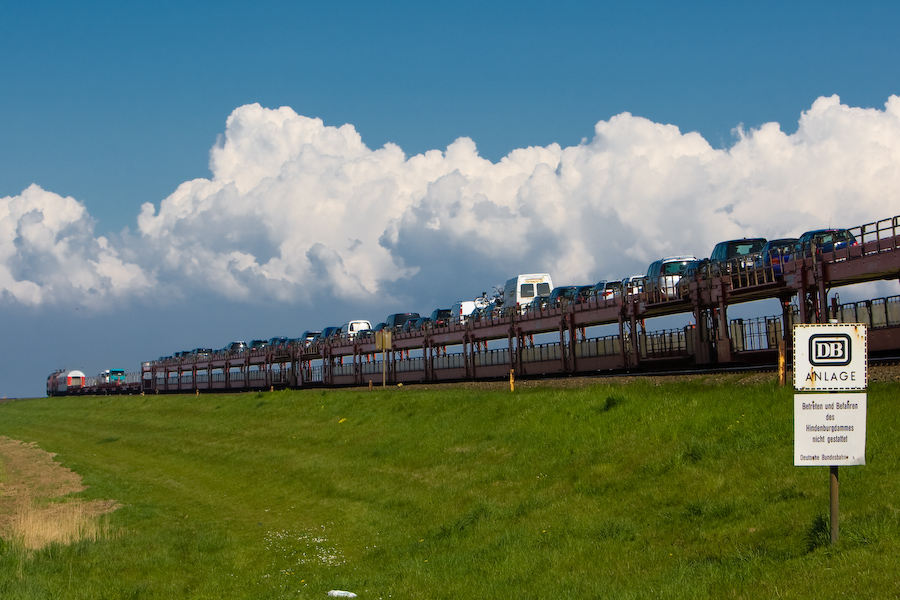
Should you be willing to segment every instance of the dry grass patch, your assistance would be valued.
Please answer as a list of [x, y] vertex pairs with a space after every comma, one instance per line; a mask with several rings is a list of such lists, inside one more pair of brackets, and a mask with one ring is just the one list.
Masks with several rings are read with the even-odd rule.
[[53, 454], [43, 451], [35, 445], [0, 436], [0, 463], [2, 470], [0, 481], [0, 536], [28, 549], [38, 549], [53, 543], [69, 544], [84, 539], [96, 539], [109, 536], [107, 522], [101, 522], [100, 517], [116, 509], [118, 505], [113, 501], [83, 501], [69, 496], [85, 489], [80, 476], [53, 460]]

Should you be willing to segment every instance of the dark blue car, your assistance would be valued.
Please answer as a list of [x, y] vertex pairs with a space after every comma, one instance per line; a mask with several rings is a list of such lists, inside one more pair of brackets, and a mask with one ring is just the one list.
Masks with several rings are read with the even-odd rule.
[[798, 242], [798, 238], [782, 238], [780, 239], [770, 240], [762, 247], [758, 260], [757, 267], [764, 268], [767, 272], [771, 272], [776, 277], [780, 277], [782, 273], [782, 264], [786, 257], [790, 256], [794, 247]]
[[[858, 244], [854, 235], [845, 229], [820, 229], [807, 232], [801, 235], [797, 242], [794, 246], [793, 253], [796, 257], [802, 257], [831, 252], [853, 246]], [[785, 257], [785, 261], [793, 259], [795, 256]]]

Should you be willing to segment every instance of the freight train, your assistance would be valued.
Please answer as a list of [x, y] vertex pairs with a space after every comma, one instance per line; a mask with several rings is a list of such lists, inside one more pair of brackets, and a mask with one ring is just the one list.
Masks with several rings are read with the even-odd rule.
[[[556, 303], [532, 301], [542, 295], [530, 288], [533, 274], [512, 279], [504, 289], [505, 311], [488, 310], [466, 319], [437, 319], [422, 328], [402, 329], [390, 318], [376, 330], [284, 342], [252, 344], [235, 343], [219, 351], [199, 349], [141, 363], [141, 372], [124, 374], [116, 369], [88, 378], [80, 371], [55, 371], [47, 380], [47, 395], [158, 393], [269, 390], [290, 387], [363, 385], [527, 377], [747, 365], [774, 364], [781, 358], [790, 362], [790, 333], [794, 324], [827, 322], [862, 323], [871, 330], [867, 339], [869, 357], [895, 355], [900, 349], [900, 295], [842, 304], [830, 290], [867, 281], [896, 280], [900, 275], [900, 216], [844, 230], [853, 243], [827, 245], [824, 238], [808, 245], [797, 244], [777, 262], [749, 260], [744, 256], [717, 262], [699, 261], [696, 271], [686, 267], [675, 294], [664, 293], [657, 287], [627, 285], [597, 293], [583, 300]], [[728, 319], [727, 310], [731, 305], [765, 299], [779, 299], [783, 314], [749, 319]], [[646, 320], [673, 315], [686, 315], [690, 323], [683, 328], [652, 332], [645, 328]], [[525, 299], [531, 299], [528, 309], [521, 306]]]

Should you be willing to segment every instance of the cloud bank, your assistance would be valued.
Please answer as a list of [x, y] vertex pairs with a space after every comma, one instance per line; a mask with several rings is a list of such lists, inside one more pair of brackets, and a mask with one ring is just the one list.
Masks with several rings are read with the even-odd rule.
[[0, 198], [0, 291], [4, 300], [29, 306], [73, 302], [88, 306], [107, 306], [110, 301], [146, 291], [154, 286], [154, 280], [137, 264], [122, 258], [120, 250], [112, 246], [106, 237], [93, 235], [94, 223], [81, 203], [70, 197], [62, 197], [33, 185], [14, 197]]
[[[797, 133], [785, 134], [776, 122], [747, 131], [737, 127], [732, 147], [714, 149], [702, 136], [625, 113], [596, 124], [593, 138], [573, 147], [550, 146], [515, 149], [496, 164], [480, 157], [474, 141], [461, 137], [445, 149], [407, 157], [396, 144], [370, 150], [352, 125], [332, 127], [283, 107], [273, 111], [254, 104], [235, 109], [210, 157], [211, 178], [185, 182], [157, 205], [142, 205], [135, 230], [112, 239], [94, 234], [95, 223], [82, 204], [33, 185], [17, 196], [0, 198], [0, 292], [3, 302], [37, 306], [76, 302], [88, 306], [143, 297], [212, 294], [235, 302], [263, 296], [285, 302], [311, 303], [316, 298], [353, 299], [388, 298], [406, 282], [493, 272], [506, 277], [522, 271], [548, 270], [558, 283], [584, 283], [643, 272], [649, 262], [666, 255], [685, 253], [706, 256], [718, 240], [746, 236], [782, 237], [825, 226], [854, 226], [900, 213], [900, 97], [890, 96], [883, 110], [849, 107], [834, 96], [819, 98], [800, 117]], [[500, 280], [474, 283], [487, 289]]]

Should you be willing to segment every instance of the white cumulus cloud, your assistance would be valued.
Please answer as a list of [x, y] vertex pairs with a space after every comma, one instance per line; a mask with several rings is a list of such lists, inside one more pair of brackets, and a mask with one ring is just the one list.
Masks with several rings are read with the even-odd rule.
[[261, 294], [285, 302], [311, 302], [314, 297], [360, 301], [415, 295], [416, 286], [434, 288], [484, 275], [494, 279], [469, 284], [484, 289], [518, 272], [549, 270], [557, 283], [586, 283], [644, 272], [648, 263], [665, 255], [691, 253], [705, 257], [718, 240], [746, 236], [781, 237], [824, 226], [852, 226], [900, 214], [900, 98], [891, 96], [883, 109], [849, 107], [835, 96], [819, 98], [800, 116], [796, 133], [788, 134], [775, 122], [751, 130], [736, 128], [733, 146], [714, 149], [701, 135], [625, 113], [596, 124], [593, 137], [572, 148], [555, 145], [515, 149], [495, 164], [480, 157], [474, 141], [462, 137], [446, 148], [409, 157], [394, 144], [370, 150], [352, 125], [333, 127], [284, 107], [274, 110], [254, 104], [235, 109], [210, 157], [211, 178], [185, 182], [160, 203], [141, 206], [136, 232], [113, 241], [93, 235], [93, 223], [81, 203], [32, 186], [16, 197], [0, 199], [0, 289], [5, 297], [30, 306], [51, 302], [63, 293], [84, 301], [174, 290], [209, 293], [231, 300], [249, 300]]
[[111, 300], [140, 293], [152, 285], [152, 278], [137, 265], [122, 259], [118, 250], [104, 237], [93, 237], [94, 224], [83, 204], [70, 197], [63, 197], [32, 184], [18, 196], [0, 198], [0, 297], [25, 305], [68, 304], [91, 306], [105, 306]]

